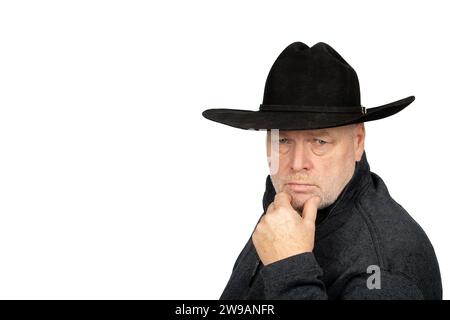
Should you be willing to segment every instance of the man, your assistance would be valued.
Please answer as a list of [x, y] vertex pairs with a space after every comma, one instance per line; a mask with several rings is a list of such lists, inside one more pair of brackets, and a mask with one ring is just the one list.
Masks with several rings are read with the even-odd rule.
[[370, 170], [364, 149], [365, 131], [364, 122], [377, 120], [393, 115], [406, 107], [414, 100], [413, 96], [374, 108], [367, 109], [361, 106], [358, 78], [353, 68], [331, 47], [323, 42], [310, 47], [300, 42], [294, 42], [281, 53], [270, 70], [265, 87], [263, 102], [258, 111], [227, 109], [209, 109], [202, 113], [208, 119], [242, 129], [267, 130], [267, 152], [270, 170], [263, 199], [264, 212], [257, 224], [253, 233], [234, 264], [233, 271], [221, 299], [442, 299], [442, 288], [439, 267], [432, 245], [422, 229], [399, 204], [392, 199], [382, 179]]

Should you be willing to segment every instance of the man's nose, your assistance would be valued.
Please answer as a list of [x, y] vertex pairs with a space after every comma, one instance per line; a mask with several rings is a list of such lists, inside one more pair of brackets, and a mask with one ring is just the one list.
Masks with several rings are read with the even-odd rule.
[[308, 150], [306, 141], [305, 143], [296, 143], [294, 146], [290, 161], [292, 171], [310, 170], [312, 166], [310, 149]]

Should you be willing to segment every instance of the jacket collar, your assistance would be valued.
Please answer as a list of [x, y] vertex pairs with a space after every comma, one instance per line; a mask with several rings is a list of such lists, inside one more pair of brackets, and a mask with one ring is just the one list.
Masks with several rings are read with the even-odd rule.
[[[340, 194], [334, 203], [325, 208], [318, 210], [316, 222], [317, 232], [316, 236], [320, 237], [321, 233], [327, 233], [345, 221], [348, 216], [347, 212], [350, 212], [349, 207], [354, 206], [355, 198], [364, 190], [371, 179], [370, 171], [370, 167], [367, 161], [366, 152], [364, 151], [360, 161], [356, 162], [355, 169], [352, 177]], [[270, 178], [269, 174], [266, 179], [266, 189], [263, 197], [263, 201], [264, 215], [268, 207], [274, 199], [276, 193]]]

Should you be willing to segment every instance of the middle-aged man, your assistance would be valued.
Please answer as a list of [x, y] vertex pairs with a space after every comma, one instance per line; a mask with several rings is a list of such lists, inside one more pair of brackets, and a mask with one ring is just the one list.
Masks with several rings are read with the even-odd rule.
[[267, 152], [270, 168], [263, 200], [264, 211], [251, 236], [234, 265], [232, 274], [220, 299], [442, 299], [442, 288], [439, 267], [432, 245], [422, 229], [405, 210], [390, 195], [382, 179], [370, 170], [364, 149], [365, 133], [364, 122], [385, 118], [402, 110], [414, 100], [413, 96], [381, 106], [367, 109], [361, 106], [359, 84], [356, 72], [332, 47], [322, 42], [310, 47], [298, 41], [290, 45], [278, 56], [267, 77], [263, 100], [258, 111], [230, 109], [210, 109], [203, 112], [204, 118], [242, 129], [267, 130]]

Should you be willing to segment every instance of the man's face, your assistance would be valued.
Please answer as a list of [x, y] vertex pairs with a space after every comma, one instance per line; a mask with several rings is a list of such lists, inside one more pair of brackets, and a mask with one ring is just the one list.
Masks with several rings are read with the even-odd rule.
[[354, 173], [355, 162], [361, 159], [364, 149], [365, 130], [363, 124], [351, 125], [325, 129], [309, 130], [279, 131], [279, 145], [277, 151], [276, 144], [271, 142], [271, 132], [267, 131], [267, 154], [270, 166], [274, 160], [274, 156], [278, 156], [278, 169], [271, 175], [271, 179], [277, 193], [283, 190], [291, 195], [293, 208], [301, 212], [306, 201], [314, 195], [318, 195], [321, 199], [318, 209], [327, 207], [335, 201]]

